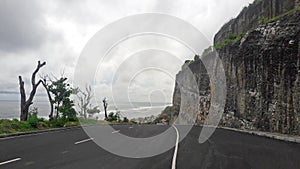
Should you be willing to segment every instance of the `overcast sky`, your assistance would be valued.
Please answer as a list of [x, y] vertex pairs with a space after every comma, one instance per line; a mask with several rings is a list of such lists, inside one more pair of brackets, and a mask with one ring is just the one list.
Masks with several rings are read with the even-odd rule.
[[[18, 75], [22, 75], [28, 88], [30, 75], [36, 66], [38, 60], [46, 61], [47, 65], [41, 70], [41, 74], [51, 74], [58, 76], [63, 73], [72, 81], [73, 73], [78, 58], [85, 45], [94, 34], [106, 25], [124, 17], [136, 14], [155, 12], [171, 15], [187, 21], [199, 30], [211, 41], [214, 35], [224, 23], [234, 17], [253, 0], [50, 0], [46, 1], [36, 0], [0, 0], [0, 100], [18, 100]], [[182, 60], [193, 58], [193, 54], [188, 52], [170, 39], [145, 36], [141, 38], [132, 38], [116, 47], [108, 56], [118, 55], [117, 59], [129, 55], [125, 60], [117, 64], [112, 60], [107, 60], [97, 72], [95, 87], [97, 96], [112, 98], [109, 88], [113, 85], [113, 98], [120, 101], [128, 99], [135, 101], [148, 101], [146, 100], [171, 102], [174, 85], [174, 77], [182, 65]], [[161, 48], [175, 45], [180, 59], [173, 57], [170, 53], [160, 50], [146, 50], [130, 55], [130, 47], [134, 44], [145, 45], [157, 44], [159, 42]], [[146, 64], [154, 69], [145, 69]], [[38, 97], [45, 95], [40, 90]], [[165, 65], [168, 65], [166, 69], [159, 69]]]

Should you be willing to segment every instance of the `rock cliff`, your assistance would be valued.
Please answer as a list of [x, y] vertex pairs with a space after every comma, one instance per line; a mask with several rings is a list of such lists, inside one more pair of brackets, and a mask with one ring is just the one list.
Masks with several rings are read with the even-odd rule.
[[209, 110], [210, 102], [210, 88], [208, 75], [202, 62], [211, 62], [209, 59], [211, 53], [218, 53], [223, 63], [226, 75], [227, 93], [225, 112], [220, 125], [255, 129], [267, 131], [294, 134], [300, 134], [300, 45], [300, 11], [298, 0], [258, 0], [243, 10], [239, 16], [223, 26], [221, 30], [215, 35], [215, 46], [216, 50], [212, 50], [201, 57], [202, 61], [198, 60], [186, 62], [176, 77], [176, 84], [173, 97], [173, 107], [178, 113], [182, 102], [179, 83], [184, 86], [190, 86], [189, 81], [184, 80], [186, 75], [186, 70], [191, 70], [198, 84], [200, 98], [198, 107], [191, 108], [197, 113], [197, 123], [203, 123]]

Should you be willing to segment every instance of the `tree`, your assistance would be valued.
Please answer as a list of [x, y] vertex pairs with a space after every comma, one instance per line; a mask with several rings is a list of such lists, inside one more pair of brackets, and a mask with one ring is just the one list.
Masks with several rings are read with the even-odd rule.
[[[87, 87], [86, 85], [85, 91], [83, 91], [79, 89], [77, 96], [77, 97], [79, 101], [78, 105], [80, 109], [80, 115], [84, 116], [84, 118], [87, 118], [88, 110], [88, 106], [91, 106], [91, 103], [90, 103], [92, 96], [93, 98], [92, 93], [91, 87], [89, 84]], [[96, 109], [98, 108], [96, 107], [95, 107]]]
[[105, 97], [103, 100], [103, 105], [105, 113], [105, 120], [109, 119], [108, 118], [107, 113], [107, 107], [108, 105], [107, 100]]
[[26, 101], [26, 95], [25, 91], [24, 82], [21, 75], [20, 77], [19, 75], [19, 86], [21, 98], [20, 108], [21, 110], [20, 120], [23, 121], [27, 121], [28, 117], [28, 114], [30, 106], [33, 104], [33, 99], [36, 93], [37, 88], [42, 81], [43, 80], [39, 80], [36, 84], [36, 75], [42, 67], [46, 65], [46, 62], [40, 63], [42, 62], [38, 61], [38, 64], [35, 70], [32, 74], [31, 78], [32, 90], [31, 90], [29, 98]]
[[87, 114], [90, 115], [97, 114], [95, 113], [100, 113], [99, 107], [97, 106], [95, 106], [95, 107], [87, 109]]
[[52, 98], [49, 86], [50, 86], [47, 82], [47, 76], [44, 76], [43, 79], [42, 84], [44, 87], [47, 93], [48, 98], [50, 106], [49, 120], [53, 120], [53, 114], [54, 108], [53, 103], [54, 105], [54, 100]]
[[73, 109], [74, 103], [70, 98], [71, 95], [76, 93], [78, 91], [77, 90], [70, 87], [70, 84], [67, 83], [67, 78], [61, 77], [62, 78], [55, 80], [57, 81], [52, 81], [52, 82], [48, 87], [49, 91], [54, 95], [53, 104], [55, 104], [56, 114], [55, 119], [59, 118], [60, 113], [62, 113], [62, 116], [72, 121], [72, 120], [76, 120], [76, 112], [74, 108]]

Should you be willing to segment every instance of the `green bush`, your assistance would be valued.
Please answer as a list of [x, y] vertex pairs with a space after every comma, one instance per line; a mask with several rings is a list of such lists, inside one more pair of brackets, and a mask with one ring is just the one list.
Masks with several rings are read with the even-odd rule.
[[112, 111], [110, 114], [109, 112], [108, 119], [107, 121], [111, 121], [109, 122], [115, 121], [119, 121], [120, 119], [119, 112], [113, 113]]
[[34, 130], [34, 129], [28, 122], [15, 120], [0, 120], [0, 132], [1, 134], [8, 133], [23, 132], [27, 131]]
[[27, 120], [30, 125], [34, 128], [38, 128], [39, 119], [38, 116], [38, 109], [36, 108], [32, 108], [34, 109], [30, 110], [28, 117], [28, 120]]
[[44, 129], [49, 128], [49, 126], [46, 122], [42, 121], [39, 121], [38, 123], [38, 127], [36, 128], [40, 129]]
[[68, 120], [66, 118], [62, 117], [61, 118], [55, 119], [51, 121], [52, 127], [65, 127], [65, 123], [66, 124]]
[[123, 120], [124, 123], [128, 123], [129, 121], [127, 117], [124, 117]]

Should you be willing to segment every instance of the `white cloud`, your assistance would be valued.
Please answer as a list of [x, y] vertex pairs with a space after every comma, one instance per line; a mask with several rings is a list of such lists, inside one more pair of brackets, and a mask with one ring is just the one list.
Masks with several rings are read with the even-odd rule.
[[[18, 91], [18, 83], [17, 79], [18, 75], [23, 75], [27, 81], [36, 66], [37, 60], [47, 61], [47, 65], [42, 70], [42, 72], [58, 75], [64, 70], [67, 77], [72, 77], [74, 68], [81, 51], [87, 42], [95, 33], [106, 25], [123, 17], [141, 13], [157, 12], [172, 15], [180, 18], [190, 23], [203, 32], [203, 33], [211, 42], [214, 35], [222, 25], [230, 19], [238, 14], [241, 9], [254, 0], [146, 0], [99, 0], [72, 0], [68, 1], [54, 0], [45, 1], [27, 0], [26, 2], [11, 0], [2, 0], [0, 4], [0, 65], [1, 69], [0, 74], [0, 91]], [[107, 70], [106, 73], [99, 75], [97, 90], [101, 91], [98, 95], [106, 95], [109, 88], [107, 85], [111, 82], [111, 78], [120, 64], [115, 62], [119, 57], [120, 61], [125, 56], [130, 57], [138, 48], [146, 49], [149, 45], [153, 44], [172, 51], [182, 60], [194, 57], [190, 53], [186, 51], [175, 42], [159, 39], [145, 37], [142, 39], [136, 39], [132, 42], [128, 41], [117, 47], [116, 51], [112, 51], [114, 59], [107, 60], [97, 72], [102, 73], [101, 68]], [[179, 69], [181, 64], [177, 59], [167, 60], [161, 59], [161, 62], [166, 65], [173, 65], [172, 70], [167, 70], [174, 76]], [[171, 81], [160, 81], [154, 84], [161, 84], [156, 88], [169, 92], [166, 96], [169, 100], [174, 86], [168, 86]], [[137, 91], [150, 94], [151, 98], [162, 96], [156, 92], [151, 95], [151, 88], [146, 89], [145, 86], [136, 89], [140, 84], [134, 87]], [[132, 68], [143, 68], [145, 60], [141, 60], [135, 59], [129, 66]], [[7, 95], [0, 94], [0, 99], [6, 99]], [[127, 77], [126, 73], [122, 72], [118, 74]], [[154, 74], [161, 78], [158, 73]], [[19, 96], [11, 97], [17, 99]]]

